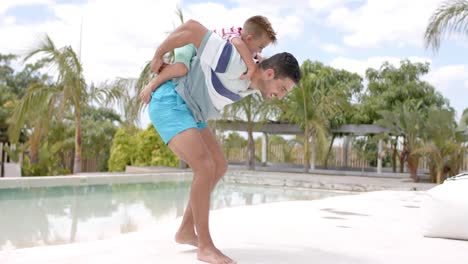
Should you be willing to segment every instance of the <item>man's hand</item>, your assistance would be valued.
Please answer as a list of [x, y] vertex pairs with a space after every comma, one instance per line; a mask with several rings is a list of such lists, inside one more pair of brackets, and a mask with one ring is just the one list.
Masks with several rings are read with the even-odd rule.
[[154, 58], [152, 62], [151, 63], [151, 69], [154, 73], [158, 74], [169, 64], [165, 62], [164, 62], [163, 58]]

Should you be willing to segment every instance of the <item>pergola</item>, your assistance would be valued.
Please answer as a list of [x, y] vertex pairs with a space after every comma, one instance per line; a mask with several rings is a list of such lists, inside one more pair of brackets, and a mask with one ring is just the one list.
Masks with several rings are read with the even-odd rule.
[[[344, 136], [345, 158], [345, 167], [348, 163], [348, 157], [347, 152], [349, 145], [349, 135], [354, 137], [359, 136], [366, 136], [380, 134], [393, 134], [389, 129], [376, 125], [356, 125], [350, 124], [352, 125], [344, 125], [336, 129], [332, 129], [333, 134], [331, 143], [330, 147], [331, 147], [336, 136]], [[379, 139], [378, 145], [377, 170], [377, 174], [382, 174], [382, 162], [383, 140]]]
[[8, 161], [8, 160], [5, 149], [5, 145], [9, 144], [9, 139], [7, 133], [8, 127], [5, 125], [0, 125], [0, 143], [1, 151], [0, 153], [1, 157], [0, 161], [1, 165], [0, 172], [0, 177], [4, 177], [4, 163]]
[[[268, 122], [266, 123], [255, 123], [253, 126], [253, 132], [258, 132], [262, 133], [262, 149], [261, 160], [262, 164], [267, 164], [267, 146], [268, 134], [297, 135], [301, 135], [305, 132], [301, 128], [294, 124], [279, 122]], [[391, 130], [375, 125], [344, 125], [336, 129], [332, 129], [332, 139], [330, 147], [332, 146], [335, 138], [343, 136], [345, 137], [344, 142], [345, 149], [347, 150], [349, 143], [349, 136], [365, 136], [379, 134], [391, 134]], [[247, 131], [248, 126], [247, 122], [240, 121], [218, 120], [216, 122], [215, 129], [239, 131]], [[377, 173], [382, 174], [382, 156], [381, 154], [383, 150], [383, 141], [379, 139], [378, 148], [378, 162]], [[347, 156], [348, 151], [344, 151], [345, 166], [347, 166], [348, 157]], [[315, 169], [315, 161], [311, 159], [311, 170]]]
[[[5, 124], [0, 124], [0, 156], [1, 154], [0, 163], [0, 177], [5, 177], [5, 163], [6, 163], [10, 162], [10, 158], [7, 154], [6, 149], [5, 151], [5, 146], [10, 146], [11, 142], [9, 141], [8, 132], [8, 126]], [[19, 143], [24, 143], [26, 140], [25, 134], [21, 133], [19, 139]]]

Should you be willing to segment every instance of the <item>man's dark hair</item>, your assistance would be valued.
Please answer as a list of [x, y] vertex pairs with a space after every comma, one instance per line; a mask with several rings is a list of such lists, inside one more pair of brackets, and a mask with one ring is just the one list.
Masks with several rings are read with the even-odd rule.
[[296, 84], [298, 83], [301, 77], [300, 68], [297, 59], [291, 54], [287, 52], [282, 52], [284, 53], [279, 53], [269, 58], [264, 60], [260, 63], [260, 67], [264, 70], [269, 69], [273, 69], [275, 74], [275, 78], [289, 78]]

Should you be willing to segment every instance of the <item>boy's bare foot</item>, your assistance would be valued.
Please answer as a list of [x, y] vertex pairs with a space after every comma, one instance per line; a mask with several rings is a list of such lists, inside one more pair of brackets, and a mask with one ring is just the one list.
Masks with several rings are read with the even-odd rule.
[[197, 256], [198, 260], [206, 262], [212, 264], [234, 264], [238, 263], [236, 262], [225, 255], [223, 253], [213, 246], [209, 246], [202, 249], [199, 248], [197, 252]]
[[180, 231], [176, 233], [175, 237], [175, 241], [180, 244], [188, 244], [197, 247], [198, 245], [198, 238], [196, 234], [192, 231], [193, 232], [184, 232]]

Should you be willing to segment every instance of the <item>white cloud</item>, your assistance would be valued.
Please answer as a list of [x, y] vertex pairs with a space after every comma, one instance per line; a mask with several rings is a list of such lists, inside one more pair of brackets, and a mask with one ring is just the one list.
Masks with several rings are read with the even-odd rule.
[[[388, 62], [398, 67], [402, 58], [393, 57], [385, 56], [380, 57], [370, 57], [364, 60], [354, 59], [343, 57], [338, 57], [334, 59], [330, 62], [330, 66], [335, 68], [342, 69], [352, 72], [358, 73], [360, 75], [364, 77], [365, 75], [365, 71], [369, 68], [379, 69], [384, 62]], [[413, 56], [408, 58], [411, 62], [431, 62], [430, 58], [425, 58]]]
[[415, 0], [411, 1], [403, 0], [381, 1], [383, 0], [368, 0], [366, 3], [358, 8], [351, 9], [347, 7], [338, 7], [331, 11], [327, 18], [328, 24], [347, 34], [343, 38], [343, 42], [347, 45], [354, 47], [376, 47], [385, 42], [401, 47], [408, 45], [417, 46], [422, 46], [423, 42], [423, 34], [429, 18], [432, 13], [443, 0]]
[[468, 81], [468, 65], [463, 65], [460, 64], [456, 65], [449, 65], [438, 68], [432, 70], [425, 79], [432, 84], [439, 90], [442, 92], [453, 92], [451, 91], [465, 92], [468, 99], [467, 87]]
[[309, 0], [309, 7], [313, 10], [318, 12], [322, 12], [329, 11], [332, 9], [336, 9], [336, 8], [345, 6], [346, 3], [351, 2], [358, 2], [358, 0]]
[[[83, 19], [82, 54], [81, 52], [85, 76], [88, 82], [97, 82], [120, 77], [137, 77], [145, 63], [151, 59], [156, 47], [179, 22], [175, 12], [176, 7], [180, 4], [179, 0], [166, 1], [162, 0], [137, 0], [129, 1], [93, 0], [80, 4], [53, 4], [52, 0], [17, 0], [13, 1], [1, 1], [0, 10], [7, 10], [13, 6], [46, 3], [53, 13], [55, 17], [45, 17], [42, 21], [31, 24], [26, 24], [17, 17], [7, 17], [0, 20], [0, 34], [3, 39], [9, 39], [0, 43], [0, 53], [7, 53], [24, 54], [36, 45], [37, 41], [46, 33], [50, 36], [57, 46], [71, 45], [77, 52], [80, 41], [80, 26]], [[249, 1], [239, 0], [239, 7], [229, 8], [222, 4], [210, 3], [195, 4], [183, 6], [185, 20], [192, 18], [198, 20], [209, 28], [216, 28], [237, 25], [241, 26], [248, 17], [259, 14], [265, 15], [269, 18], [278, 34], [279, 44], [275, 47], [265, 49], [266, 56], [272, 49], [281, 48], [287, 41], [300, 36], [304, 28], [303, 21], [291, 11], [284, 11], [291, 8], [291, 3], [277, 0], [271, 0], [260, 4]], [[304, 1], [294, 0], [299, 5]]]
[[0, 34], [3, 39], [9, 39], [0, 43], [0, 53], [8, 53], [23, 54], [34, 46], [40, 37], [45, 33], [49, 35], [58, 47], [70, 44], [77, 52], [79, 43], [81, 18], [83, 19], [82, 59], [86, 80], [95, 82], [120, 77], [137, 77], [145, 63], [151, 59], [157, 46], [173, 28], [177, 19], [175, 12], [178, 1], [150, 0], [116, 1], [104, 0], [91, 0], [82, 5], [60, 4], [49, 6], [56, 18], [44, 18], [43, 22], [31, 24], [22, 24], [15, 20], [12, 24], [0, 27]]
[[459, 64], [455, 65], [446, 65], [432, 70], [425, 79], [433, 85], [434, 85], [437, 90], [440, 91], [443, 96], [449, 99], [451, 106], [455, 108], [457, 116], [457, 119], [459, 119], [464, 109], [468, 107], [467, 99], [468, 97], [468, 64]]
[[288, 12], [285, 8], [289, 8], [291, 3], [283, 4], [275, 6], [275, 3], [280, 1], [274, 0], [262, 1], [261, 4], [254, 1], [249, 1], [239, 0], [237, 1], [240, 2], [239, 7], [227, 8], [222, 4], [212, 3], [204, 3], [189, 5], [184, 8], [184, 12], [187, 18], [192, 18], [198, 20], [207, 27], [211, 29], [223, 27], [238, 26], [242, 26], [245, 20], [252, 16], [260, 14], [268, 18], [277, 34], [279, 41], [292, 37], [297, 37], [304, 31], [304, 23], [300, 16], [296, 10]]
[[33, 4], [36, 5], [40, 4], [44, 4], [48, 5], [53, 3], [52, 0], [2, 0], [0, 3], [0, 15], [6, 12], [8, 9], [20, 6], [29, 5]]
[[268, 14], [275, 14], [277, 15], [285, 12], [289, 12], [294, 11], [294, 13], [302, 13], [300, 12], [306, 13], [306, 7], [308, 7], [307, 1], [301, 0], [290, 0], [286, 1], [282, 0], [264, 0], [260, 1], [244, 0], [232, 0], [231, 2], [237, 3], [237, 6], [250, 9], [255, 11], [255, 14], [267, 15]]
[[335, 54], [339, 54], [344, 52], [344, 49], [341, 47], [335, 44], [330, 43], [328, 44], [324, 44], [320, 46], [321, 49], [326, 52]]
[[[296, 13], [296, 9], [289, 11], [286, 9], [290, 7], [291, 3], [277, 0], [270, 0], [259, 2], [253, 1], [237, 0], [239, 7], [227, 8], [224, 4], [210, 3], [203, 3], [184, 6], [183, 12], [186, 19], [192, 18], [197, 20], [207, 27], [211, 29], [223, 27], [238, 26], [242, 26], [245, 20], [252, 16], [260, 14], [268, 18], [277, 34], [278, 41], [277, 45], [268, 46], [263, 52], [263, 57], [268, 57], [275, 53], [282, 51], [286, 51], [288, 42], [297, 41], [302, 36], [304, 29], [304, 22], [301, 18], [301, 16]], [[301, 5], [302, 1], [294, 0], [293, 2]]]

